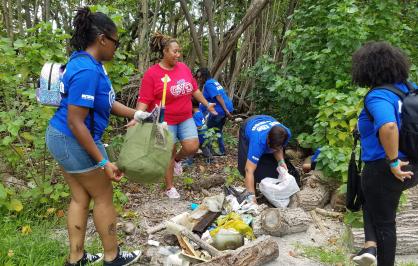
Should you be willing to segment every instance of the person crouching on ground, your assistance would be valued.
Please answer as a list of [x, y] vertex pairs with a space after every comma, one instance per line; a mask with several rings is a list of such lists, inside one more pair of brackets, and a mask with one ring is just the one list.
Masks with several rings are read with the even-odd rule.
[[274, 177], [278, 175], [277, 170], [277, 166], [283, 166], [287, 171], [287, 166], [284, 159], [284, 148], [288, 143], [291, 137], [291, 133], [289, 129], [272, 117], [267, 115], [255, 115], [245, 120], [239, 131], [238, 162], [238, 170], [245, 178], [245, 186], [248, 194], [247, 197], [255, 203], [255, 182], [259, 182], [266, 177]]

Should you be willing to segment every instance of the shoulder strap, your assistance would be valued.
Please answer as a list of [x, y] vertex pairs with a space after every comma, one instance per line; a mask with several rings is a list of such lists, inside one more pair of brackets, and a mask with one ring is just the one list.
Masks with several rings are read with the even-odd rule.
[[408, 81], [405, 83], [409, 91], [409, 93], [412, 93], [416, 91], [416, 90], [412, 84], [413, 83], [411, 83]]
[[[357, 146], [357, 144], [360, 139], [360, 133], [358, 129], [358, 125], [357, 124], [352, 133], [354, 141], [353, 144], [352, 150], [351, 159], [355, 161], [355, 153]], [[361, 146], [360, 148], [359, 159], [357, 167], [358, 171], [360, 172], [362, 167], [361, 152]]]
[[[384, 85], [370, 89], [364, 97], [364, 99], [363, 103], [365, 111], [367, 115], [371, 121], [374, 121], [374, 119], [370, 112], [369, 111], [366, 106], [366, 98], [372, 91], [379, 90], [387, 90], [395, 94], [396, 95], [403, 101], [407, 94], [403, 92], [391, 84], [386, 84]], [[412, 88], [412, 85], [408, 82], [406, 83], [409, 91], [411, 91], [410, 89], [410, 85]]]

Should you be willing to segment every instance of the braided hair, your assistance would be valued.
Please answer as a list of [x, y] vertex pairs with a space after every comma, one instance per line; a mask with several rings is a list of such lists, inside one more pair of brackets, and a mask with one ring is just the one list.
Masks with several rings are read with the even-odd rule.
[[74, 17], [73, 24], [74, 30], [70, 42], [71, 46], [77, 51], [81, 50], [85, 50], [88, 46], [95, 42], [97, 35], [102, 34], [109, 36], [117, 32], [117, 28], [115, 24], [106, 14], [99, 12], [91, 12], [90, 7], [84, 7], [82, 8], [78, 8], [76, 16]]
[[176, 42], [174, 43], [178, 43], [176, 39], [171, 37], [167, 35], [165, 35], [159, 32], [156, 32], [151, 36], [149, 45], [152, 52], [159, 52], [160, 54], [160, 58], [162, 58], [164, 54], [163, 53], [164, 49], [171, 43]]

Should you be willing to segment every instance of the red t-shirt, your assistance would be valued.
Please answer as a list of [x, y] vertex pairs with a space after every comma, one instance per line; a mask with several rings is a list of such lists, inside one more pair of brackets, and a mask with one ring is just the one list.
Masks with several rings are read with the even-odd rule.
[[169, 125], [173, 125], [178, 124], [192, 117], [192, 105], [191, 101], [192, 93], [198, 89], [197, 83], [192, 74], [190, 69], [182, 62], [177, 62], [172, 70], [165, 70], [158, 64], [151, 66], [144, 74], [139, 91], [138, 103], [139, 102], [149, 105], [147, 111], [150, 112], [154, 109], [155, 105], [160, 105], [163, 92], [163, 78], [166, 73], [169, 77], [169, 82], [167, 83], [166, 100], [166, 107], [164, 119]]

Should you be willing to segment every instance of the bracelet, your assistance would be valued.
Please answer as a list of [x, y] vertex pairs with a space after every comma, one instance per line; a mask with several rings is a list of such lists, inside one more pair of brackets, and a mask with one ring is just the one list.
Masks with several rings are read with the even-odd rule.
[[107, 164], [108, 160], [104, 158], [104, 159], [97, 164], [98, 167], [102, 168]]
[[394, 168], [399, 166], [399, 161], [397, 158], [396, 161], [392, 162], [389, 164], [391, 168]]
[[278, 161], [278, 165], [282, 164], [280, 163], [285, 163], [285, 161], [286, 160], [282, 159]]

